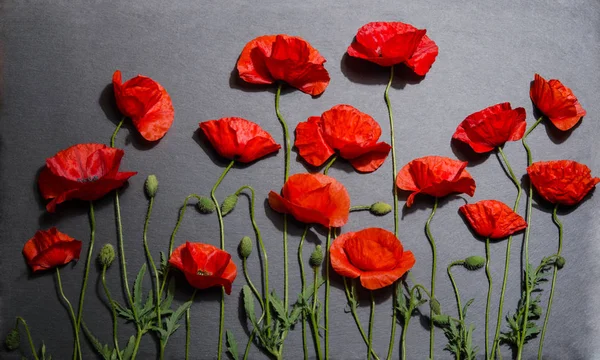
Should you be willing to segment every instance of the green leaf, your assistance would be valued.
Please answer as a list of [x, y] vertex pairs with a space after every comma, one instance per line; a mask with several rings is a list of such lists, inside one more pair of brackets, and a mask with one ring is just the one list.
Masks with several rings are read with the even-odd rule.
[[234, 360], [239, 360], [237, 343], [233, 333], [229, 330], [226, 331], [226, 336], [227, 350], [231, 355]]
[[133, 356], [133, 354], [135, 347], [135, 336], [131, 336], [126, 346], [122, 351], [122, 356], [123, 360], [131, 360]]
[[188, 301], [175, 310], [167, 319], [165, 323], [166, 325], [166, 330], [169, 337], [180, 327], [178, 323], [181, 319], [185, 313], [192, 305], [193, 301]]
[[174, 298], [175, 290], [175, 279], [171, 278], [168, 285], [167, 292], [165, 299], [161, 301], [161, 312], [163, 312], [168, 309], [170, 309], [172, 302]]
[[117, 314], [123, 318], [124, 318], [129, 321], [134, 321], [134, 317], [132, 311], [129, 309], [124, 307], [117, 302], [113, 300]]
[[301, 305], [297, 304], [299, 305], [293, 307], [288, 317], [288, 322], [289, 320], [290, 325], [292, 325], [296, 324], [302, 314], [305, 307]]
[[145, 274], [146, 270], [146, 264], [144, 263], [141, 268], [136, 277], [134, 284], [133, 301], [134, 305], [137, 309], [141, 308], [142, 294], [142, 288], [143, 278]]
[[474, 298], [471, 298], [473, 299], [468, 300], [463, 309], [463, 316], [466, 317], [467, 311], [469, 306], [474, 302]]
[[271, 294], [270, 299], [271, 305], [277, 316], [284, 324], [287, 324], [288, 320], [287, 315], [287, 313], [284, 307], [282, 300], [279, 299], [276, 294], [274, 290]]
[[242, 292], [244, 304], [244, 308], [247, 316], [249, 320], [250, 320], [254, 327], [257, 327], [257, 322], [255, 314], [254, 304], [254, 300], [251, 289], [248, 285], [244, 285], [242, 289]]
[[91, 332], [84, 321], [82, 321], [82, 326], [84, 334], [96, 351], [99, 354], [106, 360], [111, 360], [112, 349], [107, 345], [103, 345]]

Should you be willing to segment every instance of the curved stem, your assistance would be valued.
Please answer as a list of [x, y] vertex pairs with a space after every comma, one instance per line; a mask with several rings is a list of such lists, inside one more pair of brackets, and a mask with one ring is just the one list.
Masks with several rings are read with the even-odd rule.
[[331, 243], [331, 236], [332, 228], [329, 226], [328, 230], [326, 246], [325, 259], [326, 274], [325, 279], [325, 313], [324, 317], [325, 335], [325, 349], [324, 353], [325, 359], [329, 359], [329, 306], [330, 284], [330, 278], [329, 274], [330, 270], [330, 263], [329, 254]]
[[95, 239], [95, 217], [93, 204], [91, 201], [89, 204], [90, 234], [90, 243], [87, 256], [84, 274], [82, 286], [80, 294], [78, 311], [76, 324], [76, 328], [77, 338], [80, 331], [83, 311], [84, 299], [87, 286], [87, 280], [88, 280], [91, 261]]
[[324, 168], [323, 174], [326, 175], [328, 175], [328, 172], [330, 168], [337, 159], [338, 156], [336, 155], [334, 155], [331, 159], [326, 165]]
[[[138, 324], [136, 327], [136, 336], [134, 344], [134, 347], [131, 358], [132, 360], [136, 358], [139, 347], [143, 333], [142, 330]], [[162, 349], [163, 354], [164, 353], [164, 349]]]
[[15, 327], [16, 329], [20, 321], [25, 329], [30, 347], [33, 356], [35, 360], [39, 360], [39, 358], [36, 351], [35, 346], [33, 342], [29, 328], [26, 322], [22, 317], [18, 316], [17, 315], [16, 320], [17, 318]]
[[384, 96], [388, 111], [389, 118], [391, 150], [392, 154], [392, 177], [394, 206], [394, 233], [397, 238], [398, 235], [398, 192], [396, 184], [396, 175], [397, 171], [396, 162], [395, 141], [394, 124], [392, 109], [391, 104], [388, 93], [392, 83], [394, 75], [394, 68], [392, 65], [390, 68], [390, 75], [388, 83], [385, 89]]
[[[504, 273], [500, 299], [498, 308], [497, 321], [490, 357], [493, 359], [495, 358], [496, 350], [499, 345], [500, 330], [503, 318], [503, 309], [505, 293], [508, 277], [510, 260], [511, 256], [512, 234], [507, 240], [505, 260]], [[517, 196], [513, 207], [513, 211], [518, 212], [519, 204], [522, 193], [522, 188], [520, 183], [513, 171], [508, 160], [505, 155], [502, 148], [498, 146], [498, 152], [501, 156], [510, 176], [511, 179], [517, 188]]]
[[[222, 213], [218, 202], [215, 195], [216, 190], [226, 175], [233, 166], [235, 162], [233, 159], [225, 169], [214, 185], [211, 190], [211, 197], [215, 206], [218, 218], [220, 231], [220, 248], [224, 251], [225, 243], [225, 239], [223, 219]], [[221, 292], [220, 309], [219, 335], [218, 348], [218, 352], [217, 359], [220, 360], [222, 356], [223, 333], [224, 325], [225, 291], [223, 287]]]
[[102, 271], [101, 275], [101, 279], [105, 294], [106, 295], [111, 308], [112, 317], [113, 323], [113, 341], [117, 355], [118, 359], [122, 360], [122, 356], [119, 348], [117, 327], [118, 325], [116, 309], [106, 282], [106, 276], [105, 278], [107, 267], [108, 266], [104, 265]]
[[147, 258], [150, 264], [151, 270], [153, 274], [155, 279], [156, 293], [156, 312], [157, 316], [156, 320], [159, 327], [161, 326], [161, 312], [160, 308], [161, 303], [160, 290], [159, 285], [160, 287], [158, 272], [154, 261], [148, 246], [147, 239], [147, 234], [149, 222], [152, 211], [154, 201], [154, 197], [151, 197], [149, 203], [143, 229], [143, 243], [146, 255]]
[[[262, 297], [255, 286], [250, 277], [247, 270], [247, 259], [243, 258], [242, 259], [242, 264], [244, 276], [248, 284], [259, 303], [263, 312], [263, 316], [267, 310], [263, 301]], [[261, 317], [258, 321], [259, 323], [262, 319], [262, 315]]]
[[[426, 223], [425, 228], [427, 237], [429, 240], [432, 250], [432, 270], [431, 281], [430, 294], [431, 298], [435, 298], [436, 267], [437, 265], [436, 246], [435, 241], [431, 233], [430, 228], [430, 224], [433, 217], [437, 209], [438, 203], [438, 198], [436, 197], [434, 201], [434, 205], [431, 213]], [[429, 356], [432, 360], [434, 357], [434, 332], [433, 315], [433, 311], [434, 310], [430, 309], [430, 352]]]
[[[298, 260], [300, 269], [301, 277], [301, 294], [305, 294], [304, 293], [306, 286], [305, 281], [306, 283], [305, 276], [304, 268], [303, 251], [303, 244], [305, 240], [307, 233], [309, 229], [309, 225], [307, 224], [301, 237], [298, 248]], [[308, 354], [306, 334], [306, 320], [303, 314], [300, 319], [302, 323], [302, 336], [304, 356], [305, 359], [308, 359]]]
[[323, 358], [320, 341], [319, 334], [319, 325], [317, 321], [317, 315], [316, 310], [318, 285], [317, 281], [318, 277], [317, 270], [319, 268], [314, 268], [313, 275], [313, 301], [311, 315], [311, 323], [313, 327], [313, 333], [317, 355], [317, 359], [321, 360]]
[[[191, 305], [186, 311], [186, 333], [185, 354], [185, 360], [189, 360], [189, 354], [190, 334], [191, 334], [190, 309]], [[195, 289], [190, 299], [190, 301], [194, 301], [196, 294], [198, 289]], [[164, 349], [163, 352], [164, 354]], [[161, 358], [162, 360], [162, 355]]]
[[255, 336], [255, 330], [253, 330], [248, 340], [243, 357], [243, 360], [247, 360], [248, 358], [250, 347], [252, 343]]
[[[532, 208], [533, 188], [530, 180], [529, 184], [526, 215], [526, 221], [528, 225], [525, 231], [523, 244], [525, 261], [525, 272], [524, 276], [525, 290], [525, 297], [523, 323], [521, 324], [522, 332], [517, 349], [517, 359], [520, 360], [522, 357], [522, 352], [526, 336], [530, 299], [529, 280], [529, 253], [528, 249], [529, 243], [529, 237], [531, 226], [531, 216]], [[531, 150], [526, 141], [527, 136], [537, 127], [544, 117], [541, 116], [524, 135], [522, 139], [522, 143], [527, 152], [527, 165], [530, 166], [533, 162]]]
[[73, 352], [73, 359], [77, 359], [78, 356], [80, 360], [83, 359], [81, 353], [81, 348], [77, 326], [77, 322], [73, 308], [70, 302], [64, 293], [61, 279], [59, 267], [56, 267], [57, 282], [58, 284], [60, 294], [63, 300], [67, 305], [69, 312], [70, 317], [73, 324], [74, 332], [75, 347], [76, 351]]
[[369, 329], [368, 332], [368, 360], [372, 359], [371, 358], [372, 347], [373, 333], [373, 327], [375, 308], [375, 301], [373, 293], [373, 291], [370, 291], [370, 297], [371, 301], [370, 312]]
[[118, 124], [113, 133], [111, 137], [110, 144], [110, 146], [114, 148], [115, 147], [114, 145], [117, 133], [118, 133], [124, 122], [126, 118], [124, 115], [121, 120]]
[[452, 267], [458, 265], [462, 265], [464, 261], [460, 260], [459, 261], [455, 261], [449, 264], [447, 268], [447, 273], [450, 279], [455, 295], [457, 304], [459, 321], [460, 320], [464, 320], [463, 317], [461, 299], [460, 297], [458, 288], [452, 273], [451, 270]]
[[[554, 295], [558, 269], [558, 268], [555, 262], [553, 270], [553, 275], [551, 285], [551, 289], [547, 306], [546, 313], [540, 339], [538, 351], [538, 360], [542, 360], [543, 348], [544, 340], [550, 315]], [[559, 231], [558, 246], [556, 257], [560, 256], [562, 251], [563, 231], [563, 225], [561, 221], [557, 217], [558, 204], [556, 204], [553, 211], [553, 220], [557, 227]]]
[[491, 301], [492, 289], [492, 277], [489, 266], [490, 264], [490, 240], [488, 236], [485, 243], [486, 259], [485, 270], [488, 281], [488, 288], [486, 305], [485, 324], [485, 354], [487, 360], [490, 356], [489, 347], [489, 317]]
[[[346, 296], [350, 305], [351, 312], [356, 324], [359, 331], [364, 341], [367, 346], [369, 345], [369, 341], [367, 336], [363, 328], [356, 312], [356, 301], [353, 294], [355, 289], [349, 289], [347, 278], [343, 277], [344, 286], [345, 290]], [[379, 358], [372, 348], [371, 350], [371, 354], [375, 360], [379, 360]]]
[[130, 289], [128, 284], [128, 280], [124, 248], [123, 233], [121, 215], [119, 196], [118, 189], [115, 192], [115, 207], [117, 226], [118, 236], [119, 250], [119, 254], [121, 262], [122, 273], [122, 277], [128, 301], [133, 313], [135, 319], [137, 322], [137, 311], [133, 304], [133, 300]]

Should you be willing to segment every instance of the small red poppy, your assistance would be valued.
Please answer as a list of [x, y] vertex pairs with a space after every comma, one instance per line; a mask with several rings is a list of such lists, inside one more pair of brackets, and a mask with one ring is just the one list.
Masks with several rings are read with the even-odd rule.
[[124, 150], [107, 147], [106, 145], [90, 143], [91, 144], [77, 144], [59, 152], [46, 160], [46, 167], [42, 170], [38, 179], [38, 184], [43, 198], [52, 200], [45, 206], [49, 212], [55, 212], [56, 205], [70, 199], [77, 199], [89, 201], [97, 200], [111, 191], [120, 187], [132, 176], [138, 172], [118, 172], [120, 163], [124, 154]]
[[586, 115], [586, 111], [582, 107], [578, 100], [574, 95], [572, 90], [563, 85], [559, 80], [553, 79], [547, 81], [537, 73], [530, 88], [530, 97], [537, 108], [560, 130], [565, 131], [570, 129], [576, 125], [582, 117]]
[[400, 240], [389, 231], [379, 228], [367, 228], [362, 230], [343, 234], [335, 239], [331, 245], [330, 252], [331, 265], [339, 275], [351, 278], [359, 278], [363, 287], [370, 290], [376, 290], [392, 284], [415, 265], [415, 257], [411, 251], [404, 251]]
[[525, 109], [521, 107], [512, 109], [509, 102], [494, 105], [472, 114], [463, 120], [457, 128], [452, 138], [462, 141], [467, 144], [477, 153], [484, 153], [489, 152], [509, 141], [515, 141], [522, 138], [526, 129], [526, 116]]
[[82, 245], [82, 242], [74, 239], [53, 227], [48, 230], [38, 230], [33, 237], [24, 244], [23, 253], [28, 264], [34, 272], [53, 268], [79, 259]]
[[483, 237], [494, 239], [502, 239], [526, 228], [527, 224], [523, 218], [502, 202], [495, 200], [484, 200], [471, 204], [464, 205], [459, 208], [460, 212], [464, 215], [471, 226], [477, 234]]
[[417, 194], [422, 193], [437, 197], [442, 197], [452, 193], [464, 193], [473, 197], [476, 187], [475, 181], [466, 169], [467, 163], [445, 157], [437, 156], [427, 156], [413, 160], [403, 167], [399, 172], [396, 179], [396, 184], [400, 189], [412, 192], [407, 199], [406, 206], [409, 207], [413, 205], [414, 198]]
[[183, 272], [189, 284], [194, 287], [200, 289], [204, 289], [217, 286], [222, 286], [228, 295], [231, 293], [232, 284], [237, 275], [237, 269], [235, 264], [231, 259], [231, 255], [225, 251], [209, 244], [186, 242], [175, 249], [169, 259], [169, 264]]
[[199, 123], [200, 128], [207, 137], [209, 141], [221, 156], [244, 163], [251, 162], [280, 149], [280, 145], [276, 143], [270, 134], [264, 130], [257, 124], [242, 118], [234, 117], [218, 119]]
[[255, 38], [246, 44], [237, 63], [237, 68], [241, 79], [247, 82], [257, 84], [271, 84], [277, 81], [283, 81], [305, 93], [315, 96], [324, 92], [330, 81], [329, 74], [323, 65], [326, 61], [324, 57], [306, 41], [301, 38], [282, 34], [277, 35], [266, 35]]
[[438, 54], [438, 48], [434, 41], [429, 38], [426, 34], [426, 30], [417, 29], [412, 25], [400, 22], [372, 22], [364, 25], [358, 30], [354, 42], [349, 46], [347, 51], [350, 56], [364, 59], [382, 66], [392, 66], [400, 63], [404, 63], [416, 73], [421, 76], [427, 74]]
[[132, 119], [133, 123], [136, 128], [145, 139], [149, 141], [155, 141], [160, 139], [164, 136], [171, 126], [174, 120], [174, 110], [170, 96], [167, 92], [159, 83], [148, 77], [139, 75], [123, 83], [121, 73], [118, 69], [113, 75], [113, 84], [117, 106], [124, 115]]
[[296, 137], [295, 144], [301, 157], [313, 166], [320, 166], [338, 150], [341, 157], [348, 160], [356, 170], [363, 172], [372, 172], [381, 166], [391, 149], [390, 145], [384, 142], [377, 142], [381, 134], [381, 129], [378, 123], [370, 116], [349, 105], [337, 105], [323, 113], [320, 117], [316, 116], [311, 117], [305, 122], [299, 123], [296, 128]]
[[581, 201], [586, 195], [590, 191], [600, 182], [600, 178], [591, 176], [591, 171], [586, 165], [570, 160], [557, 160], [559, 161], [536, 162], [527, 168], [527, 170], [530, 180], [537, 191], [543, 198], [553, 204], [569, 205], [574, 205]]
[[348, 219], [350, 204], [350, 199], [347, 191], [343, 185], [334, 178], [320, 174], [305, 174], [293, 174], [284, 185], [282, 191], [283, 197], [272, 191], [269, 194], [268, 200], [271, 207], [276, 211], [282, 213], [288, 213], [292, 215], [299, 221], [306, 223], [317, 223], [327, 227], [340, 227], [346, 224]]

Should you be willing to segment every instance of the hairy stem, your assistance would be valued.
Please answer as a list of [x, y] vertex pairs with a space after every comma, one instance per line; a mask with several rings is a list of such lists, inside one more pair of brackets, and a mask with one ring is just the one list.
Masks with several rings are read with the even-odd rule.
[[39, 358], [37, 354], [29, 328], [26, 322], [22, 317], [18, 316], [16, 319], [15, 330], [18, 326], [18, 323], [21, 322], [21, 323], [25, 329], [30, 347], [33, 356], [35, 360], [39, 360]]
[[113, 341], [117, 355], [118, 359], [122, 360], [122, 356], [119, 348], [118, 339], [118, 330], [117, 332], [118, 321], [116, 309], [110, 292], [106, 283], [106, 274], [107, 266], [104, 264], [101, 275], [101, 279], [105, 294], [110, 305], [111, 309], [113, 324]]
[[[94, 207], [92, 202], [90, 202], [89, 205], [90, 234], [90, 243], [87, 256], [82, 286], [80, 294], [78, 311], [76, 325], [76, 338], [78, 338], [81, 326], [85, 293], [86, 291], [91, 261], [95, 239], [95, 230], [96, 226], [95, 221]], [[74, 348], [78, 348], [77, 344], [75, 344]]]
[[[354, 286], [352, 283], [352, 290], [348, 284], [348, 281], [346, 277], [343, 277], [344, 286], [347, 299], [350, 306], [350, 309], [358, 329], [365, 343], [365, 345], [369, 346], [369, 341], [367, 336], [361, 324], [360, 320], [356, 311], [356, 300], [354, 294]], [[372, 348], [370, 354], [371, 354], [375, 360], [379, 360], [379, 358]]]
[[117, 133], [118, 133], [122, 126], [126, 118], [127, 117], [123, 116], [115, 129], [111, 137], [110, 143], [110, 147], [115, 147], [114, 145]]
[[488, 281], [488, 288], [486, 305], [485, 324], [485, 354], [487, 360], [490, 356], [489, 347], [489, 318], [491, 301], [492, 289], [492, 277], [489, 266], [490, 264], [490, 238], [486, 238], [485, 247], [486, 257], [485, 270]]
[[336, 161], [338, 156], [336, 155], [334, 155], [331, 159], [326, 165], [324, 168], [323, 174], [326, 175], [328, 175], [328, 172], [331, 167], [335, 161]]
[[70, 317], [73, 324], [75, 345], [74, 346], [76, 350], [73, 353], [73, 359], [77, 359], [79, 356], [79, 359], [83, 359], [81, 353], [81, 346], [77, 326], [77, 322], [73, 308], [70, 302], [64, 293], [61, 279], [59, 267], [56, 267], [57, 282], [60, 294], [63, 300], [67, 305], [69, 312]]
[[[436, 196], [434, 203], [431, 213], [426, 223], [425, 228], [426, 234], [431, 246], [432, 252], [432, 266], [431, 281], [430, 294], [431, 298], [435, 298], [436, 269], [437, 264], [436, 247], [435, 240], [432, 235], [430, 229], [430, 224], [433, 217], [437, 209], [438, 203], [438, 199]], [[430, 309], [430, 353], [429, 355], [430, 359], [434, 359], [434, 332], [433, 315], [433, 311], [434, 310]]]
[[[305, 282], [306, 282], [304, 269], [303, 250], [303, 244], [305, 240], [307, 233], [309, 229], [309, 225], [307, 224], [301, 237], [298, 248], [298, 260], [300, 269], [301, 277], [301, 294], [304, 294], [305, 289], [306, 285]], [[304, 314], [299, 318], [302, 323], [302, 335], [304, 358], [307, 360], [308, 358], [308, 354], [306, 334], [306, 320]]]
[[324, 315], [325, 337], [325, 351], [324, 353], [325, 359], [329, 359], [329, 307], [330, 285], [330, 261], [329, 254], [331, 243], [331, 234], [333, 228], [329, 227], [327, 237], [325, 257], [325, 274], [326, 272], [325, 281], [325, 305]]
[[[189, 348], [191, 332], [190, 310], [191, 306], [186, 310], [186, 332], [185, 353], [185, 360], [189, 360]], [[190, 299], [190, 301], [194, 301], [198, 289], [195, 289]]]
[[372, 359], [371, 358], [372, 347], [373, 333], [373, 326], [375, 311], [375, 301], [373, 293], [373, 291], [370, 291], [370, 318], [369, 322], [368, 339], [368, 360]]
[[149, 203], [145, 219], [143, 231], [143, 243], [147, 259], [149, 261], [152, 273], [155, 279], [156, 306], [157, 322], [157, 326], [161, 326], [161, 297], [159, 278], [158, 272], [154, 261], [148, 246], [147, 239], [147, 234], [149, 222], [152, 211], [154, 201], [154, 197], [150, 197]]
[[318, 268], [313, 268], [313, 299], [311, 315], [311, 322], [313, 329], [313, 333], [317, 355], [318, 360], [324, 359], [323, 358], [320, 341], [319, 332], [319, 325], [317, 320], [317, 316], [316, 307], [317, 303], [318, 279], [317, 281], [318, 276], [317, 272]]

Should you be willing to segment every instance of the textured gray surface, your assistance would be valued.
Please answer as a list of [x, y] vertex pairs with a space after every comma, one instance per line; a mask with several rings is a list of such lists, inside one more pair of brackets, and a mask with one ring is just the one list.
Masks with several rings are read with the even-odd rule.
[[[527, 109], [529, 124], [534, 120], [528, 90], [535, 71], [548, 78], [558, 78], [573, 89], [588, 113], [582, 124], [566, 135], [556, 133], [551, 126], [540, 126], [530, 137], [535, 160], [572, 159], [586, 163], [597, 176], [600, 172], [597, 143], [600, 81], [600, 4], [597, 0], [567, 1], [431, 1], [409, 2], [385, 1], [221, 2], [179, 1], [5, 1], [1, 6], [3, 80], [0, 131], [0, 268], [0, 334], [5, 335], [19, 314], [28, 320], [37, 344], [43, 339], [56, 360], [69, 358], [72, 338], [67, 312], [58, 300], [52, 273], [31, 276], [21, 254], [23, 244], [37, 229], [54, 226], [87, 244], [89, 233], [85, 204], [72, 203], [61, 206], [55, 215], [46, 214], [36, 187], [36, 176], [45, 159], [61, 149], [80, 142], [107, 142], [118, 118], [109, 85], [113, 71], [120, 68], [127, 79], [139, 73], [153, 77], [171, 93], [177, 117], [165, 139], [149, 147], [128, 127], [119, 134], [117, 145], [127, 150], [122, 169], [139, 171], [121, 195], [130, 283], [144, 260], [141, 235], [146, 204], [142, 185], [147, 174], [157, 174], [160, 186], [148, 237], [154, 254], [165, 249], [184, 197], [191, 192], [207, 194], [225, 165], [204, 145], [199, 145], [195, 133], [198, 121], [237, 115], [258, 122], [281, 142], [281, 129], [273, 112], [273, 88], [252, 88], [239, 83], [233, 68], [244, 43], [261, 34], [286, 33], [304, 37], [325, 56], [332, 81], [323, 95], [314, 99], [298, 91], [285, 91], [280, 108], [291, 127], [339, 103], [349, 103], [379, 120], [385, 135], [388, 128], [383, 93], [387, 72], [343, 57], [358, 27], [369, 21], [404, 21], [426, 29], [441, 51], [428, 76], [420, 82], [406, 81], [406, 74], [398, 76], [390, 93], [396, 119], [398, 166], [423, 155], [465, 156], [449, 144], [454, 128], [468, 114], [504, 100]], [[557, 293], [545, 346], [548, 359], [600, 359], [598, 301], [600, 287], [598, 197], [593, 195], [573, 211], [560, 211], [565, 225], [565, 257], [568, 263], [558, 276]], [[268, 247], [273, 288], [282, 293], [283, 275], [281, 218], [262, 203], [270, 189], [279, 190], [282, 184], [283, 152], [243, 168], [234, 168], [216, 194], [221, 199], [243, 184], [253, 184], [259, 197], [257, 219]], [[438, 298], [447, 311], [455, 309], [450, 284], [443, 269], [451, 261], [484, 252], [483, 242], [475, 240], [456, 210], [465, 202], [456, 197], [444, 201], [431, 225], [439, 251]], [[333, 359], [364, 359], [366, 350], [350, 315], [344, 312], [346, 300], [338, 278], [334, 276], [331, 300], [331, 346]], [[339, 161], [329, 173], [345, 184], [355, 205], [391, 199], [391, 163], [389, 159], [377, 172], [359, 176], [346, 163]], [[192, 308], [192, 359], [215, 358], [218, 326], [218, 291], [203, 291]], [[412, 210], [403, 212], [399, 238], [416, 255], [415, 278], [428, 284], [432, 254], [422, 229], [433, 201], [421, 196]], [[474, 158], [468, 167], [478, 184], [474, 200], [496, 198], [512, 205], [517, 191], [502, 171], [495, 155]], [[468, 319], [477, 325], [474, 342], [483, 350], [483, 328], [486, 286], [485, 272], [469, 273], [456, 271], [463, 299], [476, 298]], [[546, 203], [534, 209], [531, 236], [531, 258], [534, 263], [556, 250], [557, 234]], [[85, 320], [102, 341], [110, 343], [110, 319], [98, 281], [98, 269], [93, 268], [85, 305]], [[192, 240], [218, 244], [218, 225], [215, 216], [202, 216], [190, 208], [176, 241]], [[390, 326], [391, 297], [388, 291], [379, 291], [374, 338], [377, 353], [386, 353]], [[239, 275], [226, 306], [226, 328], [234, 332], [242, 348], [247, 338], [238, 295], [245, 279]], [[227, 249], [233, 253], [241, 236], [253, 234], [243, 199], [240, 207], [225, 219]], [[111, 196], [97, 202], [97, 250], [104, 242], [116, 243]], [[428, 332], [414, 317], [407, 338], [409, 359], [426, 359], [428, 351]], [[515, 239], [505, 310], [514, 310], [519, 294], [520, 236]], [[505, 241], [492, 245], [492, 268], [495, 285], [492, 309], [496, 309], [502, 277]], [[344, 232], [372, 226], [391, 227], [393, 217], [375, 218], [366, 213], [352, 214]], [[75, 304], [84, 267], [82, 262], [62, 270], [67, 295]], [[299, 275], [295, 252], [302, 226], [293, 222], [290, 229], [291, 294], [299, 289]], [[519, 143], [508, 143], [505, 151], [519, 177], [524, 173], [526, 154]], [[299, 359], [303, 351], [299, 327], [287, 338], [285, 359]], [[168, 359], [182, 359], [185, 331], [179, 330], [168, 344]], [[123, 303], [118, 266], [111, 267], [108, 277], [113, 294]], [[157, 349], [152, 337], [143, 338], [139, 359], [152, 359]], [[447, 359], [444, 334], [436, 332], [436, 358]], [[192, 291], [181, 283], [176, 300], [185, 301]], [[536, 356], [537, 340], [526, 346], [526, 359]], [[255, 256], [248, 266], [258, 282], [259, 266]], [[134, 332], [131, 326], [121, 325], [120, 337], [124, 340]], [[367, 298], [359, 309], [364, 325], [368, 321]], [[292, 173], [305, 171], [301, 162], [292, 162]], [[324, 241], [322, 232], [308, 238], [312, 242]], [[85, 358], [93, 358], [89, 345], [84, 345]], [[1, 358], [19, 358], [1, 349]], [[394, 357], [399, 358], [399, 326]], [[250, 358], [264, 358], [254, 347]]]

